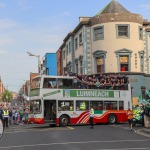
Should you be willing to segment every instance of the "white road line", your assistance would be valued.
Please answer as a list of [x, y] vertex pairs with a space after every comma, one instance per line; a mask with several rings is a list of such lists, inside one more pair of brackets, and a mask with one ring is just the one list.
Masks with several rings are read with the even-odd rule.
[[149, 150], [150, 148], [123, 148], [115, 149], [117, 148], [113, 149], [95, 149], [98, 150], [147, 150], [148, 149]]
[[110, 125], [110, 126], [118, 128], [123, 128], [121, 129], [129, 130], [129, 127], [124, 127], [120, 125]]
[[[139, 132], [144, 129], [139, 129], [141, 130], [136, 130], [135, 133], [136, 133], [143, 136], [150, 137], [150, 135], [143, 133]], [[149, 147], [149, 149], [150, 149], [150, 148]]]
[[[150, 139], [145, 139], [147, 140], [121, 140], [107, 141], [91, 141], [77, 142], [70, 142], [58, 143], [54, 143], [40, 144], [26, 145], [20, 145], [14, 146], [0, 147], [0, 149], [7, 149], [14, 148], [31, 147], [45, 146], [58, 145], [63, 145], [78, 144], [83, 144], [98, 143], [111, 143], [126, 142], [150, 142]], [[107, 149], [108, 150], [112, 150], [114, 149]], [[124, 149], [119, 149], [118, 150], [122, 150]], [[113, 150], [117, 150], [117, 149], [115, 149]], [[103, 150], [105, 149], [100, 149]]]

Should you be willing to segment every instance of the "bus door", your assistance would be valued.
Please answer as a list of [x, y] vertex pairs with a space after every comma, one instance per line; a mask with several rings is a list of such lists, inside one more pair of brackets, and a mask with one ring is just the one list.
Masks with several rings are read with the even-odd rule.
[[44, 100], [44, 122], [47, 123], [55, 123], [56, 121], [56, 100]]

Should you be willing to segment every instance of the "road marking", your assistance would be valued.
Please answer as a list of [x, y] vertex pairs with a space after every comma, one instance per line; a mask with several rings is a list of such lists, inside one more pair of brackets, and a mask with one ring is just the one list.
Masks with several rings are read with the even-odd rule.
[[95, 149], [98, 150], [147, 150], [148, 149], [149, 150], [150, 148], [123, 148], [115, 149], [117, 148], [113, 149]]
[[29, 129], [30, 128], [26, 129], [17, 129], [19, 130], [15, 129], [5, 130], [4, 134], [5, 133], [8, 133], [6, 134], [11, 133], [18, 133], [31, 132], [31, 131], [36, 132], [34, 131], [39, 132], [52, 130], [56, 130], [54, 131], [59, 130], [73, 130], [75, 129], [69, 126], [65, 127], [67, 128], [63, 127], [62, 129], [62, 127], [48, 128], [44, 129], [43, 127], [43, 129], [39, 128], [35, 128]]
[[67, 126], [68, 129], [73, 130], [74, 130], [74, 128], [69, 126]]
[[123, 128], [121, 129], [129, 130], [129, 127], [124, 127], [120, 125], [110, 125], [110, 126], [118, 128]]
[[[0, 147], [0, 149], [8, 149], [13, 148], [32, 147], [44, 146], [59, 145], [64, 145], [79, 144], [83, 144], [98, 143], [111, 143], [126, 142], [150, 142], [150, 139], [145, 139], [147, 140], [120, 140], [106, 141], [91, 141], [77, 142], [70, 142], [58, 143], [54, 143], [40, 144], [26, 145], [10, 146], [4, 147]], [[98, 149], [101, 150], [118, 150], [116, 149]], [[140, 150], [140, 148], [137, 148], [137, 150], [139, 149]], [[120, 150], [124, 150], [122, 149], [117, 149]], [[124, 149], [126, 150], [128, 148]], [[130, 150], [129, 147], [128, 149]], [[136, 148], [134, 149], [136, 150]], [[145, 149], [147, 149], [146, 147]]]
[[150, 137], [150, 135], [149, 135], [145, 133], [141, 133], [140, 131], [144, 129], [139, 129], [141, 130], [135, 130], [135, 134], [136, 133], [143, 136]]

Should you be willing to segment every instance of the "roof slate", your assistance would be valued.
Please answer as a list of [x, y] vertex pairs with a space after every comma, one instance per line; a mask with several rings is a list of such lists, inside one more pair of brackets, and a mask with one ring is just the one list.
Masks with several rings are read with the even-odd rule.
[[119, 3], [115, 0], [112, 0], [108, 5], [96, 14], [96, 16], [98, 16], [102, 14], [109, 13], [131, 13], [126, 9]]

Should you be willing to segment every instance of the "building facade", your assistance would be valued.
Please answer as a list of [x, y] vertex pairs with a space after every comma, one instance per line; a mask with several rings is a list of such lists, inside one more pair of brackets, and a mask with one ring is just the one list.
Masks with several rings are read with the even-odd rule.
[[[113, 73], [128, 73], [130, 78], [133, 78], [133, 75], [137, 75], [138, 80], [134, 80], [136, 81], [140, 81], [136, 84], [140, 83], [140, 87], [144, 85], [146, 80], [150, 79], [149, 75], [150, 71], [150, 51], [149, 53], [150, 45], [149, 47], [150, 39], [150, 22], [142, 17], [140, 14], [136, 14], [129, 11], [120, 4], [116, 0], [112, 0], [110, 3], [93, 17], [79, 17], [79, 23], [74, 30], [69, 33], [65, 38], [61, 47], [58, 49], [62, 51], [62, 74], [69, 71], [79, 74], [88, 74]], [[137, 91], [135, 84], [133, 95]], [[136, 83], [135, 81], [133, 85]]]
[[57, 75], [57, 66], [56, 53], [46, 53], [42, 60], [41, 64], [41, 68], [40, 72], [41, 74], [50, 75]]
[[57, 59], [57, 75], [59, 76], [63, 74], [63, 70], [62, 67], [63, 69], [62, 58], [62, 52], [61, 48], [57, 51], [56, 55]]

